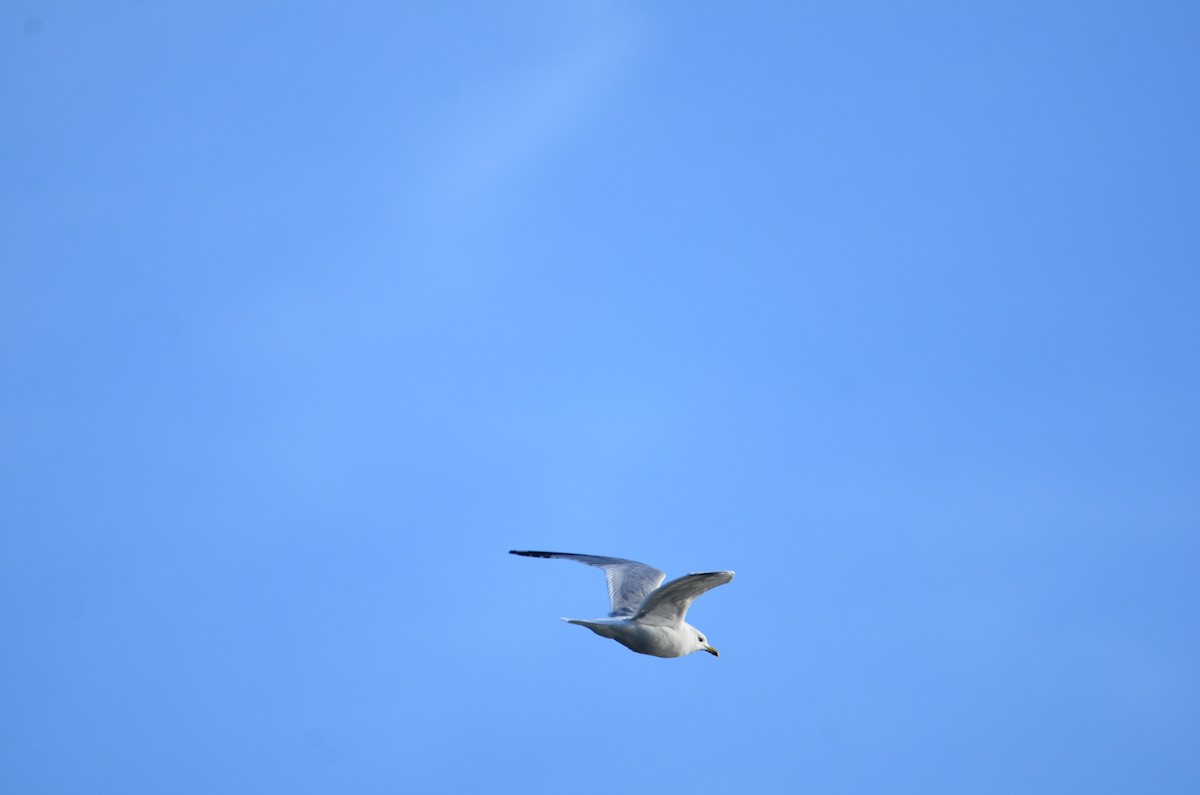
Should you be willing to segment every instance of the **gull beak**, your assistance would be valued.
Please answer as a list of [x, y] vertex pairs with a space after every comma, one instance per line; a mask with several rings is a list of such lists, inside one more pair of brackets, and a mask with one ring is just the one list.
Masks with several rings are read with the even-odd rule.
[[720, 654], [716, 649], [710, 646], [704, 645], [704, 650], [713, 655], [719, 658]]

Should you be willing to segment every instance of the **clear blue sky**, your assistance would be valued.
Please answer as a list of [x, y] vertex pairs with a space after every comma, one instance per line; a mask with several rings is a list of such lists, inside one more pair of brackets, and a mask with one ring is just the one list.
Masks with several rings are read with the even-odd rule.
[[[615, 775], [667, 792], [959, 793], [1200, 792], [1200, 6], [1194, 3], [445, 3], [7, 2], [0, 12], [0, 790], [13, 793], [604, 792]], [[578, 564], [510, 557], [510, 547], [631, 556], [668, 572], [736, 569], [735, 581], [700, 598], [689, 617], [723, 654], [645, 658], [557, 619], [605, 612], [602, 577]]]

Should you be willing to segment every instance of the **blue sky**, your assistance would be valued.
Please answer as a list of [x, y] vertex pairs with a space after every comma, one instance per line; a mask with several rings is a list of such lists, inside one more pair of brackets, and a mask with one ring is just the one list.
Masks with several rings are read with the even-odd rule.
[[[516, 4], [12, 2], [0, 9], [0, 780], [4, 792], [604, 792], [614, 776], [662, 790], [849, 793], [1196, 792], [1200, 779], [1200, 51], [1200, 13], [1194, 3], [530, 3]], [[631, 556], [669, 573], [732, 568], [738, 578], [701, 598], [689, 616], [723, 655], [649, 659], [556, 619], [605, 612], [601, 575], [572, 563], [508, 557], [510, 547]]]

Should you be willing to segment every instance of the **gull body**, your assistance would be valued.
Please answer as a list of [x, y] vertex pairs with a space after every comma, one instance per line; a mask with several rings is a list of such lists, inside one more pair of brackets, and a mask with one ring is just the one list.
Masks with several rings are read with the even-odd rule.
[[688, 609], [697, 596], [732, 579], [735, 573], [727, 571], [688, 574], [659, 587], [665, 576], [663, 572], [645, 564], [625, 559], [570, 553], [513, 550], [509, 553], [523, 556], [574, 560], [604, 570], [612, 609], [609, 618], [585, 619], [562, 618], [566, 622], [586, 627], [600, 636], [612, 639], [635, 652], [665, 658], [681, 657], [696, 651], [705, 651], [719, 657], [717, 650], [709, 645], [705, 635], [684, 620]]
[[635, 652], [665, 658], [681, 657], [701, 649], [719, 657], [717, 650], [705, 643], [703, 634], [685, 622], [679, 627], [649, 625], [630, 619], [598, 619], [586, 620], [563, 618], [568, 623], [584, 626], [600, 636], [612, 639]]

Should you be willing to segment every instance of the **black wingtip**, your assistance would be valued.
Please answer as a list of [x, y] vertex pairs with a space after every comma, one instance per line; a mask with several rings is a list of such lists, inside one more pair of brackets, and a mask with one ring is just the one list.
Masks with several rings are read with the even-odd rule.
[[556, 553], [537, 551], [510, 550], [509, 553], [516, 555], [543, 558], [552, 558]]

